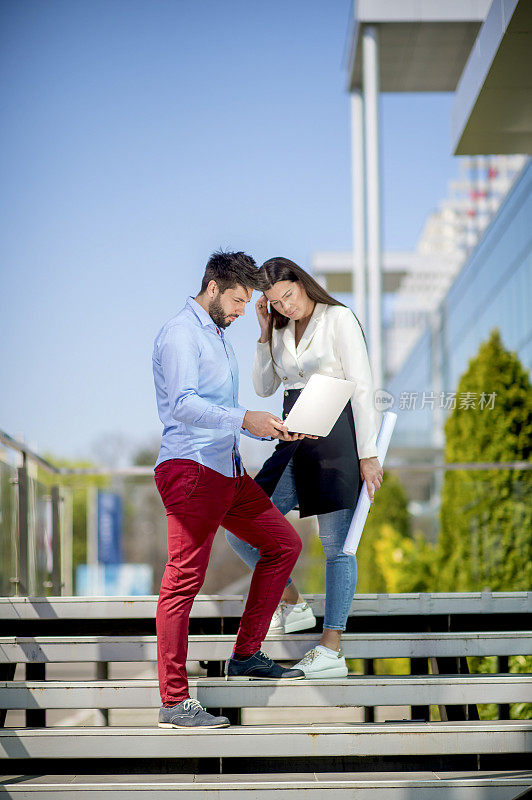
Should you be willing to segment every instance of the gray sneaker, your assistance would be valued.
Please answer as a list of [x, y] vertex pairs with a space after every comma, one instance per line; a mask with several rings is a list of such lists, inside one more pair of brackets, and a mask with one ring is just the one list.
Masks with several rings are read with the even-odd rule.
[[168, 707], [162, 706], [159, 712], [158, 727], [165, 728], [189, 729], [198, 728], [221, 728], [230, 726], [229, 720], [223, 716], [214, 716], [206, 711], [200, 703], [196, 699], [187, 698], [176, 706]]

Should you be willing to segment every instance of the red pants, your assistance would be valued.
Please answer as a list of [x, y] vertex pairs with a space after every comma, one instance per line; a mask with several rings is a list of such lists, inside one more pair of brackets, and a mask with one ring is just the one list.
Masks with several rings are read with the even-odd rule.
[[289, 524], [263, 491], [248, 475], [230, 478], [190, 460], [172, 459], [161, 463], [155, 470], [155, 480], [167, 513], [169, 559], [162, 579], [156, 615], [159, 683], [162, 703], [177, 703], [189, 696], [185, 665], [188, 646], [188, 620], [193, 601], [203, 584], [213, 540], [218, 527], [222, 526], [261, 551], [261, 556], [253, 575], [247, 601], [237, 636], [235, 653], [240, 656], [249, 656], [260, 648], [289, 576], [301, 550], [301, 541], [295, 529]]

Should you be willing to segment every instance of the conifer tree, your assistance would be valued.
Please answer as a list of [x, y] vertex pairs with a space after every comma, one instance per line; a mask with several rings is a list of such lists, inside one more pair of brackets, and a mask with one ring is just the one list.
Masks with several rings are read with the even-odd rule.
[[[446, 471], [442, 493], [441, 526], [439, 545], [439, 591], [528, 590], [532, 588], [532, 472], [514, 470], [486, 471]], [[504, 347], [498, 331], [494, 330], [487, 341], [481, 344], [477, 355], [471, 360], [457, 387], [457, 403], [445, 426], [446, 441], [445, 456], [447, 462], [494, 462], [529, 461], [532, 426], [532, 398], [529, 378], [516, 355]]]
[[[377, 593], [389, 591], [386, 578], [379, 566], [376, 556], [375, 545], [380, 538], [389, 534], [391, 529], [401, 539], [409, 539], [412, 535], [410, 518], [407, 507], [407, 499], [406, 494], [399, 480], [393, 473], [389, 473], [385, 470], [382, 486], [375, 494], [375, 499], [368, 517], [357, 553], [357, 593]], [[383, 526], [387, 527], [383, 533]]]
[[[375, 493], [375, 499], [368, 517], [357, 553], [357, 594], [389, 592], [390, 579], [389, 572], [396, 568], [395, 561], [391, 561], [384, 573], [379, 565], [376, 550], [377, 543], [383, 538], [388, 539], [392, 534], [394, 542], [410, 541], [412, 537], [410, 517], [407, 507], [407, 496], [398, 478], [385, 470], [384, 478], [381, 488]], [[305, 568], [302, 577], [302, 584], [304, 592], [321, 593], [325, 592], [325, 559], [322, 546], [317, 535], [310, 538], [310, 545], [304, 557]]]

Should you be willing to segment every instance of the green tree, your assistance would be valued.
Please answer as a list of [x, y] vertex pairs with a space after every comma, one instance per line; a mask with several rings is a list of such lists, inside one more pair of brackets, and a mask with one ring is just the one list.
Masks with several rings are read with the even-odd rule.
[[407, 507], [407, 499], [405, 491], [398, 478], [394, 474], [385, 472], [381, 488], [376, 492], [374, 501], [367, 520], [357, 553], [357, 593], [380, 593], [390, 591], [386, 578], [377, 562], [375, 546], [377, 541], [380, 541], [392, 532], [400, 539], [411, 539], [412, 535], [410, 518]]
[[154, 467], [156, 461], [159, 453], [159, 443], [155, 443], [153, 444], [148, 444], [137, 450], [134, 454], [132, 463], [136, 466], [145, 466]]
[[[60, 476], [59, 483], [70, 490], [72, 497], [72, 537], [73, 571], [75, 576], [77, 566], [86, 563], [87, 559], [87, 508], [88, 486], [104, 489], [109, 487], [109, 480], [107, 476], [75, 474]], [[54, 458], [51, 454], [46, 456], [48, 461], [58, 467], [70, 469], [89, 470], [96, 468], [95, 464], [89, 461], [78, 461]], [[58, 478], [52, 479], [47, 473], [41, 470], [38, 478], [44, 483], [51, 483]]]
[[[405, 591], [428, 591], [428, 563], [433, 555], [421, 534], [412, 537], [410, 516], [407, 507], [407, 496], [399, 479], [392, 473], [385, 473], [382, 485], [376, 494], [357, 553], [357, 594]], [[305, 560], [305, 571], [303, 583], [305, 591], [319, 593], [325, 591], [324, 555], [318, 536], [312, 536]], [[396, 588], [399, 584], [410, 588]]]
[[413, 537], [402, 535], [390, 525], [382, 524], [373, 544], [376, 566], [384, 582], [384, 591], [388, 593], [404, 593], [433, 591], [436, 560], [436, 554], [434, 546], [427, 542], [420, 532], [416, 532]]
[[[487, 471], [448, 471], [445, 476], [442, 494], [441, 529], [438, 548], [439, 562], [439, 591], [510, 590], [530, 590], [532, 583], [532, 477], [530, 472], [513, 470]], [[494, 330], [487, 341], [481, 344], [477, 355], [471, 360], [457, 387], [458, 403], [446, 422], [445, 458], [447, 462], [490, 462], [525, 461], [529, 459], [532, 428], [532, 398], [528, 376], [516, 355], [504, 348], [498, 331]], [[472, 404], [463, 402], [464, 397], [470, 399]]]

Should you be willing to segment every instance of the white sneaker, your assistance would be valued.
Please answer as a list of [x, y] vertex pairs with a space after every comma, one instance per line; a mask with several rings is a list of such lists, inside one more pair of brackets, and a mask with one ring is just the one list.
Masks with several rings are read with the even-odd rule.
[[341, 651], [333, 655], [325, 651], [320, 645], [307, 652], [301, 660], [294, 667], [294, 669], [300, 669], [305, 673], [305, 677], [309, 679], [334, 678], [345, 678], [348, 674], [348, 670], [345, 659]]
[[310, 606], [305, 602], [295, 604], [291, 604], [281, 601], [273, 614], [270, 626], [266, 635], [275, 634], [291, 633], [312, 628], [316, 626], [316, 619]]

